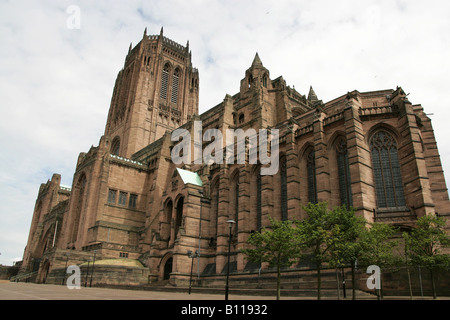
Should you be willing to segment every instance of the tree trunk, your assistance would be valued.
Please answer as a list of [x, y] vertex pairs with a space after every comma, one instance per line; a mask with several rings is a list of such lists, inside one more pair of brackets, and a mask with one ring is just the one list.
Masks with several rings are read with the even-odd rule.
[[321, 263], [319, 262], [318, 261], [316, 265], [317, 267], [317, 299], [320, 300], [321, 298]]
[[278, 263], [277, 268], [277, 300], [280, 300], [280, 292], [281, 280], [281, 276], [280, 263]]
[[433, 299], [437, 299], [436, 288], [435, 284], [434, 273], [433, 268], [430, 268], [430, 274], [432, 287]]
[[354, 261], [351, 265], [352, 282], [352, 300], [356, 300], [356, 291], [355, 274], [355, 266]]
[[406, 265], [408, 280], [409, 289], [410, 297], [411, 301], [413, 298], [412, 290], [411, 281], [411, 277], [409, 267], [410, 266]]

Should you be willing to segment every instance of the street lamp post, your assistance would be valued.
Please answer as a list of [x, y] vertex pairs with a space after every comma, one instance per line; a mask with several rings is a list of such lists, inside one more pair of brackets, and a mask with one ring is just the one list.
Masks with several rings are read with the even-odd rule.
[[63, 254], [66, 256], [65, 268], [64, 269], [63, 274], [62, 285], [64, 285], [65, 280], [66, 276], [66, 273], [68, 261], [70, 254], [68, 253]]
[[[200, 201], [200, 211], [199, 230], [199, 235], [198, 250], [197, 255], [200, 256], [201, 248], [201, 241], [202, 215], [202, 205], [204, 198], [204, 194], [203, 190], [200, 190], [199, 192], [201, 196]], [[199, 281], [200, 279], [200, 259], [198, 259], [197, 264], [197, 275]]]
[[188, 257], [192, 259], [191, 262], [191, 269], [190, 274], [189, 289], [188, 294], [191, 294], [192, 276], [193, 270], [193, 264], [194, 258], [199, 257], [199, 255], [200, 255], [198, 250], [197, 250], [194, 255], [193, 252], [190, 250], [187, 251]]
[[87, 284], [89, 276], [90, 258], [88, 261], [87, 270], [86, 276], [85, 279], [85, 287], [87, 287]]
[[92, 281], [94, 272], [95, 262], [96, 254], [96, 250], [94, 250], [94, 254], [93, 263], [91, 276], [90, 281], [90, 287], [92, 287]]
[[228, 253], [227, 272], [226, 280], [225, 295], [225, 300], [228, 300], [229, 284], [230, 263], [230, 258], [231, 244], [232, 230], [233, 224], [237, 223], [235, 221], [230, 219], [226, 222], [229, 224], [229, 234]]

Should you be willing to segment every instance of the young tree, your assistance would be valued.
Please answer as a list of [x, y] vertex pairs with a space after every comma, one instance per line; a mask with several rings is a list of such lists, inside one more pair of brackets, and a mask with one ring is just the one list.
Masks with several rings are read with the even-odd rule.
[[364, 218], [356, 216], [354, 207], [348, 209], [344, 206], [340, 207], [335, 207], [331, 213], [332, 222], [335, 226], [330, 241], [331, 246], [329, 263], [331, 267], [341, 268], [350, 265], [352, 278], [352, 298], [356, 300], [355, 271], [356, 260], [362, 253], [362, 249], [358, 240], [361, 234], [366, 230], [365, 226], [366, 222]]
[[[366, 266], [375, 265], [382, 269], [387, 266], [395, 264], [396, 260], [395, 248], [398, 246], [398, 241], [392, 239], [397, 231], [398, 230], [390, 225], [378, 222], [373, 222], [360, 234], [359, 243], [361, 247], [360, 255], [358, 260], [360, 265]], [[381, 297], [381, 289], [376, 292], [379, 300]]]
[[[350, 264], [352, 268], [352, 283], [355, 283], [355, 261], [361, 253], [362, 249], [359, 244], [358, 239], [365, 229], [365, 220], [361, 217], [356, 217], [354, 208], [347, 209], [345, 206], [338, 207], [328, 210], [328, 205], [325, 201], [317, 204], [310, 203], [303, 209], [307, 212], [308, 217], [302, 221], [295, 222], [299, 228], [304, 234], [304, 238], [307, 239], [307, 245], [312, 251], [317, 271], [317, 277], [318, 299], [321, 299], [321, 274], [322, 264], [328, 262], [330, 266], [338, 268]], [[353, 298], [355, 298], [355, 287], [353, 284]]]
[[316, 265], [317, 275], [317, 299], [321, 300], [321, 274], [322, 264], [328, 260], [329, 255], [329, 251], [333, 244], [333, 234], [339, 233], [339, 227], [333, 222], [334, 218], [328, 211], [328, 204], [325, 202], [315, 204], [311, 203], [303, 207], [308, 216], [307, 218], [301, 221], [297, 221], [295, 222], [300, 231], [303, 233], [303, 237], [306, 241], [306, 246], [312, 250], [313, 259]]
[[450, 247], [450, 238], [446, 233], [444, 229], [445, 225], [445, 219], [434, 215], [427, 215], [417, 219], [417, 228], [413, 229], [409, 234], [405, 232], [403, 236], [405, 240], [406, 253], [410, 258], [413, 264], [415, 264], [426, 267], [430, 272], [433, 296], [434, 300], [437, 297], [436, 292], [434, 274], [434, 269], [446, 267], [450, 264], [450, 255], [441, 253], [443, 248]]
[[299, 259], [301, 255], [304, 246], [304, 242], [297, 228], [294, 227], [291, 221], [278, 221], [269, 217], [270, 223], [270, 227], [264, 228], [259, 232], [252, 233], [246, 242], [252, 246], [252, 248], [244, 249], [241, 251], [248, 256], [251, 261], [258, 262], [268, 262], [270, 267], [277, 267], [277, 300], [280, 300], [281, 267], [285, 266], [289, 267]]

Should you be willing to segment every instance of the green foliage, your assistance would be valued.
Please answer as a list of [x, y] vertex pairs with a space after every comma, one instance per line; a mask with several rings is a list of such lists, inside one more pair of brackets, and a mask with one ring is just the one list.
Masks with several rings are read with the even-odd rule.
[[443, 249], [450, 247], [450, 238], [446, 233], [444, 229], [446, 222], [444, 218], [432, 215], [427, 215], [417, 219], [417, 228], [413, 229], [410, 233], [403, 232], [403, 237], [405, 241], [405, 252], [407, 263], [409, 258], [411, 263], [417, 265], [426, 267], [430, 272], [432, 287], [433, 297], [437, 298], [434, 275], [434, 270], [440, 268], [447, 268], [450, 264], [450, 255], [443, 253]]
[[332, 232], [328, 214], [328, 208], [327, 203], [323, 202], [322, 203], [314, 204], [310, 203], [305, 207], [303, 207], [308, 216], [305, 220], [295, 222], [306, 240], [306, 245], [313, 250], [314, 259], [317, 263], [321, 263], [326, 260], [325, 256], [328, 249]]
[[285, 266], [289, 267], [300, 258], [304, 244], [301, 233], [299, 233], [297, 228], [295, 228], [291, 221], [278, 221], [269, 217], [270, 223], [270, 227], [264, 228], [259, 232], [252, 233], [247, 241], [253, 248], [243, 249], [242, 252], [248, 256], [251, 261], [258, 262], [268, 262], [270, 267], [277, 267], [277, 299], [280, 299], [281, 266]]
[[392, 239], [397, 232], [397, 229], [387, 224], [377, 222], [369, 224], [369, 225], [359, 236], [359, 244], [361, 251], [358, 259], [358, 263], [365, 266], [376, 265], [382, 268], [387, 266], [394, 265], [397, 261], [396, 249], [399, 245], [398, 241]]
[[357, 240], [359, 236], [365, 228], [365, 220], [360, 217], [356, 217], [354, 208], [348, 209], [344, 206], [340, 207], [336, 207], [328, 211], [328, 206], [326, 202], [315, 204], [308, 204], [304, 209], [308, 215], [307, 219], [300, 221], [296, 221], [296, 224], [303, 233], [305, 238], [308, 239], [307, 243], [308, 247], [312, 248], [316, 263], [328, 262], [332, 267], [339, 267], [347, 264], [356, 259], [361, 250]]
[[357, 241], [359, 237], [365, 230], [365, 220], [361, 217], [357, 217], [353, 208], [348, 209], [344, 207], [336, 207], [329, 213], [332, 226], [332, 230], [331, 237], [329, 241], [330, 245], [328, 260], [330, 266], [338, 268], [354, 262], [361, 253], [361, 245], [359, 241]]
[[450, 247], [450, 239], [444, 229], [446, 223], [444, 218], [430, 215], [426, 215], [417, 220], [417, 228], [413, 229], [410, 233], [402, 233], [405, 240], [406, 253], [411, 260], [413, 264], [424, 266], [431, 269], [441, 266], [444, 267], [448, 267], [450, 260], [450, 256], [447, 254], [443, 254], [442, 250], [445, 248]]
[[365, 229], [365, 222], [363, 218], [356, 217], [354, 208], [348, 209], [344, 206], [334, 208], [329, 211], [327, 202], [323, 202], [315, 204], [310, 203], [303, 208], [308, 216], [305, 220], [295, 222], [299, 229], [303, 234], [303, 238], [307, 240], [306, 245], [311, 251], [317, 268], [318, 292], [318, 299], [321, 299], [321, 279], [320, 272], [323, 263], [327, 263], [332, 267], [342, 267], [354, 262], [360, 254], [362, 250], [358, 241], [358, 237]]
[[[271, 268], [276, 267], [278, 272], [277, 291], [277, 299], [280, 295], [280, 276], [281, 266], [290, 267], [307, 253], [312, 256], [317, 268], [318, 294], [319, 300], [321, 285], [320, 271], [324, 263], [329, 267], [337, 268], [351, 266], [353, 282], [355, 261], [360, 266], [376, 265], [382, 269], [388, 266], [393, 266], [401, 260], [397, 251], [400, 242], [394, 238], [399, 230], [387, 224], [377, 222], [369, 223], [362, 217], [357, 217], [353, 208], [348, 209], [344, 206], [329, 210], [326, 201], [315, 204], [310, 203], [303, 207], [308, 217], [300, 221], [279, 221], [269, 218], [270, 226], [252, 234], [247, 242], [251, 247], [242, 251], [252, 260], [256, 262], [267, 262]], [[409, 233], [403, 233], [406, 257], [414, 264], [429, 268], [431, 273], [438, 266], [446, 267], [450, 266], [450, 255], [443, 254], [442, 250], [450, 246], [450, 239], [444, 230], [446, 219], [433, 216], [425, 216], [417, 220], [417, 227]]]
[[278, 221], [269, 217], [270, 223], [270, 227], [264, 228], [259, 232], [252, 233], [247, 242], [249, 244], [253, 246], [253, 248], [245, 249], [243, 251], [249, 258], [251, 260], [255, 262], [269, 262], [269, 267], [286, 266], [290, 266], [300, 258], [302, 250], [304, 246], [300, 238], [298, 231], [293, 225], [291, 221]]

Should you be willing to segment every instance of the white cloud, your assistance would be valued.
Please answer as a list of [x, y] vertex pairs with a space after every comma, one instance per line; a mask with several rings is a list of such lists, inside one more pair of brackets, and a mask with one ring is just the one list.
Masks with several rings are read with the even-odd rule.
[[[0, 95], [2, 99], [0, 125], [0, 177], [2, 181], [0, 187], [0, 264], [21, 255], [26, 242], [34, 203], [40, 183], [47, 181], [53, 172], [62, 173], [63, 184], [70, 185], [78, 153], [96, 145], [103, 132], [116, 75], [121, 68], [130, 43], [136, 44], [141, 39], [144, 28], [148, 27], [148, 34], [158, 34], [162, 25], [166, 36], [183, 45], [189, 40], [194, 64], [200, 71], [200, 110], [204, 111], [221, 102], [225, 95], [238, 92], [240, 82], [257, 51], [274, 79], [281, 75], [289, 84], [305, 95], [312, 84], [320, 99], [326, 102], [354, 89], [365, 91], [393, 88], [399, 85], [409, 92], [412, 103], [421, 103], [429, 114], [434, 112], [433, 123], [444, 168], [450, 170], [450, 143], [446, 138], [450, 133], [446, 120], [450, 117], [445, 94], [450, 76], [448, 57], [450, 52], [450, 4], [446, 1], [394, 1], [293, 1], [281, 0], [239, 1], [200, 0], [106, 1], [71, 0], [57, 1], [33, 1], [7, 0], [0, 2]], [[66, 10], [69, 5], [79, 5], [81, 22], [79, 31], [67, 29], [66, 23], [69, 16]]]

